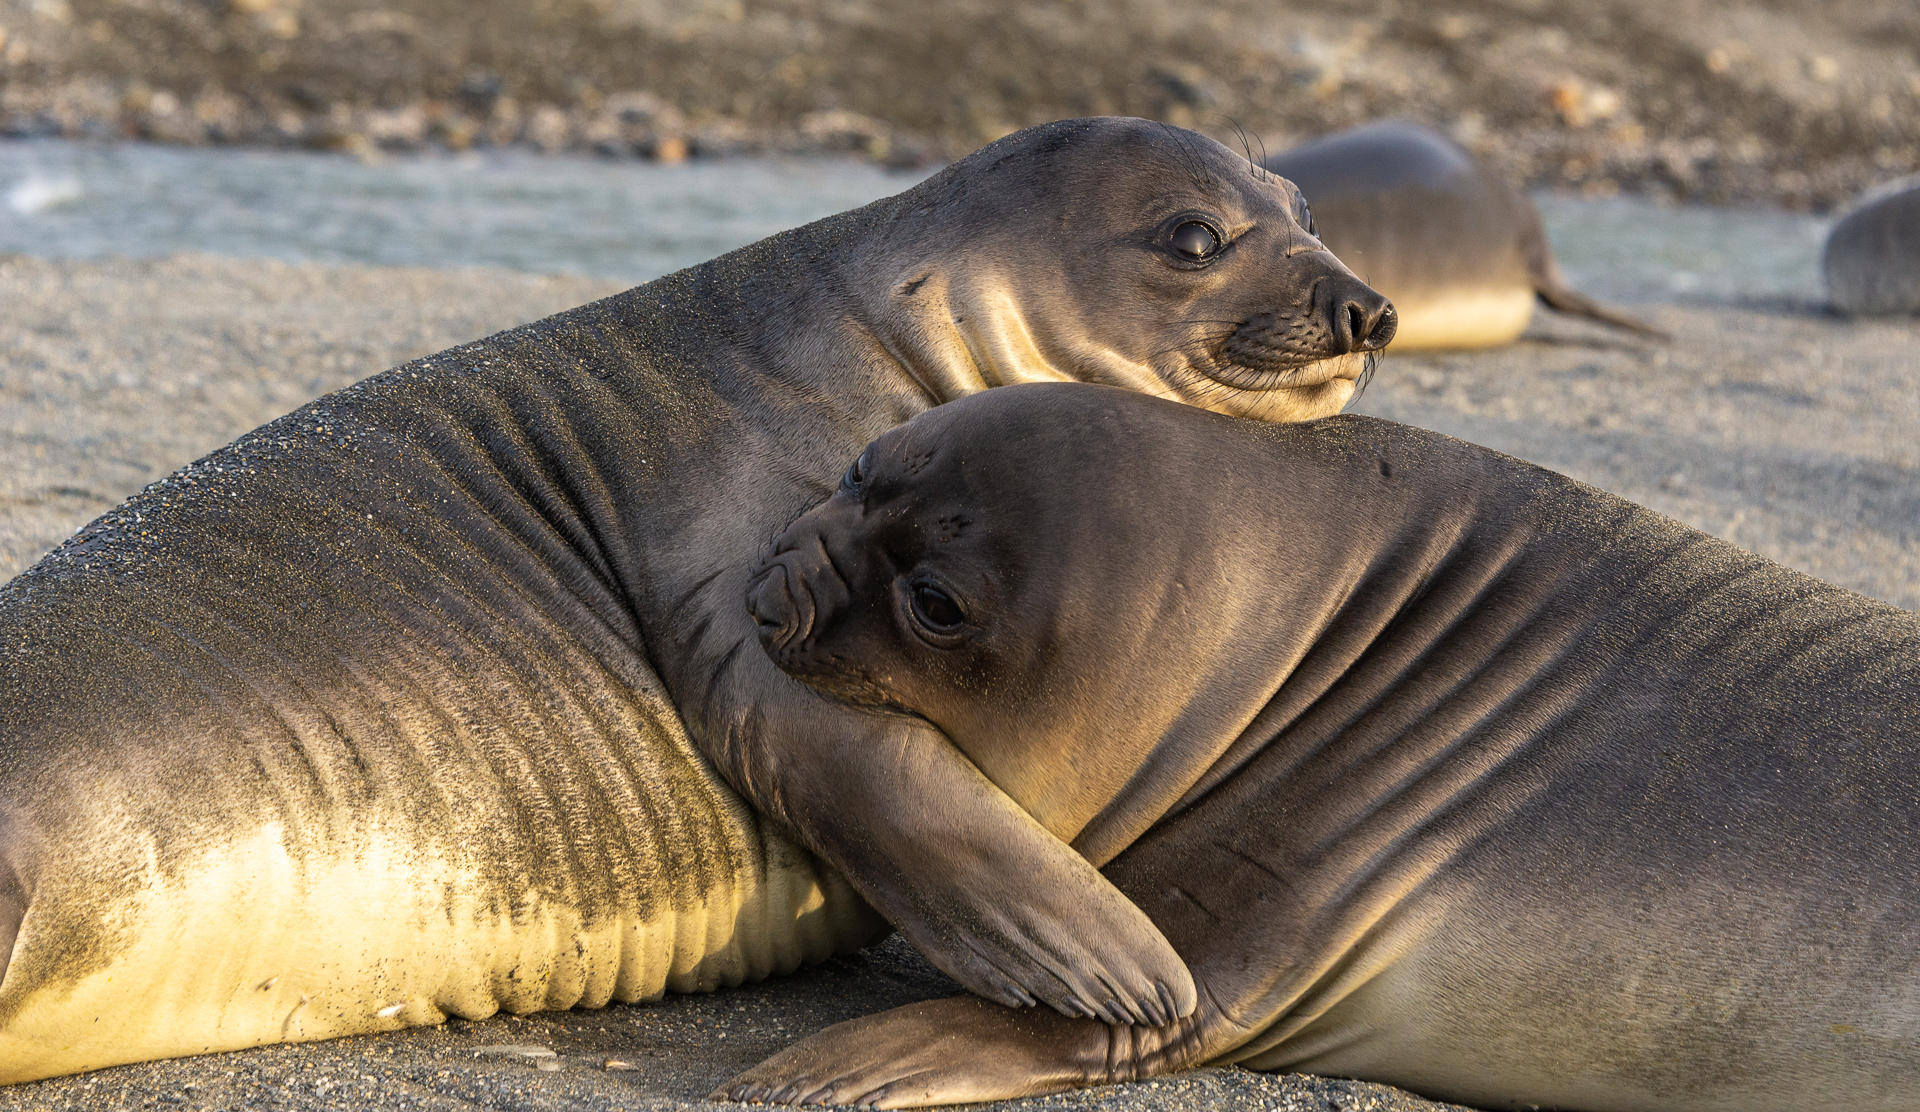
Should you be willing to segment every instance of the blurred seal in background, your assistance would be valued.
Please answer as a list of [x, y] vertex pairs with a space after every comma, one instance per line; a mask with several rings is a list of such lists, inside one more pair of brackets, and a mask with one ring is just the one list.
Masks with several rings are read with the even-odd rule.
[[1868, 191], [1841, 213], [1827, 236], [1821, 260], [1830, 303], [1837, 311], [1852, 315], [1920, 315], [1920, 176], [1911, 176]]
[[1263, 165], [1297, 185], [1311, 206], [1317, 236], [1358, 275], [1393, 300], [1400, 317], [1395, 350], [1490, 347], [1512, 342], [1528, 326], [1536, 300], [1554, 309], [1650, 337], [1664, 337], [1660, 330], [1572, 290], [1552, 257], [1538, 213], [1529, 200], [1453, 142], [1428, 128], [1405, 122], [1380, 122], [1332, 134], [1269, 158]]

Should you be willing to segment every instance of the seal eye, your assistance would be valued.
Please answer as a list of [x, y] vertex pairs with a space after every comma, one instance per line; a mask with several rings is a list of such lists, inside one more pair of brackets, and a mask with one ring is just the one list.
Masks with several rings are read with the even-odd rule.
[[1311, 209], [1304, 195], [1297, 194], [1294, 205], [1294, 216], [1297, 222], [1308, 234], [1317, 237], [1317, 231]]
[[1169, 238], [1169, 245], [1175, 253], [1191, 261], [1200, 261], [1210, 258], [1222, 248], [1222, 239], [1218, 232], [1205, 223], [1195, 220], [1187, 220], [1174, 228]]
[[850, 493], [858, 493], [867, 481], [870, 464], [871, 446], [856, 458], [843, 475], [841, 482], [841, 489]]
[[917, 584], [911, 589], [910, 604], [913, 614], [917, 621], [931, 632], [944, 634], [954, 632], [964, 621], [964, 615], [956, 601], [943, 590], [930, 584]]

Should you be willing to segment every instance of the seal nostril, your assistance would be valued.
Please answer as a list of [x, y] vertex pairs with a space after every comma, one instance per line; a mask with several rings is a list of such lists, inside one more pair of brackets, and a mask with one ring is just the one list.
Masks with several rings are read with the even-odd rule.
[[1365, 341], [1358, 346], [1360, 350], [1373, 351], [1383, 348], [1393, 339], [1397, 329], [1397, 309], [1389, 302], [1385, 302], [1381, 306], [1369, 326]]

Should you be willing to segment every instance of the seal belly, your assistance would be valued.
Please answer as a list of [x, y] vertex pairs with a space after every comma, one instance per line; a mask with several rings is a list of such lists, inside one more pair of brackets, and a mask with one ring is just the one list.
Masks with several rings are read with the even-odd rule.
[[[423, 851], [409, 830], [375, 830], [366, 840], [291, 850], [283, 828], [269, 827], [163, 871], [156, 866], [105, 906], [57, 887], [32, 901], [0, 1001], [9, 1016], [0, 1030], [0, 1082], [11, 1083], [127, 1062], [436, 1024], [451, 1015], [469, 1018], [653, 999], [667, 992], [709, 989], [771, 974], [840, 950], [863, 923], [843, 883], [782, 843], [772, 843], [766, 869], [704, 885], [654, 914], [583, 915], [579, 908], [532, 891], [498, 892], [484, 874], [448, 855]], [[107, 936], [107, 957], [74, 977], [34, 978], [42, 957], [91, 934]]]
[[871, 941], [876, 920], [842, 880], [756, 817], [698, 753], [648, 659], [643, 633], [587, 572], [563, 561], [545, 522], [500, 493], [466, 490], [430, 467], [318, 455], [280, 473], [246, 471], [258, 435], [133, 500], [0, 591], [0, 854], [13, 879], [0, 907], [25, 906], [0, 983], [0, 1081], [18, 1081], [151, 1058], [430, 1024], [442, 1019], [634, 1001], [769, 976]]

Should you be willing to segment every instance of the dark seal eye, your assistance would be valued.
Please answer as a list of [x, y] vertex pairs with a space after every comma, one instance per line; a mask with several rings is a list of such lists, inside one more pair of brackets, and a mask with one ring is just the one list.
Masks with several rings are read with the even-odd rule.
[[867, 481], [870, 464], [871, 447], [869, 447], [856, 458], [843, 475], [841, 482], [841, 490], [857, 494]]
[[951, 633], [964, 623], [964, 615], [959, 606], [952, 597], [938, 587], [925, 583], [916, 585], [911, 589], [910, 604], [915, 618], [929, 631], [937, 633]]
[[1296, 195], [1293, 214], [1296, 221], [1309, 235], [1317, 236], [1317, 231], [1311, 209], [1304, 195]]
[[1188, 220], [1175, 227], [1169, 238], [1169, 245], [1175, 253], [1191, 261], [1200, 261], [1209, 258], [1218, 252], [1222, 245], [1221, 236], [1212, 227], [1200, 221]]

